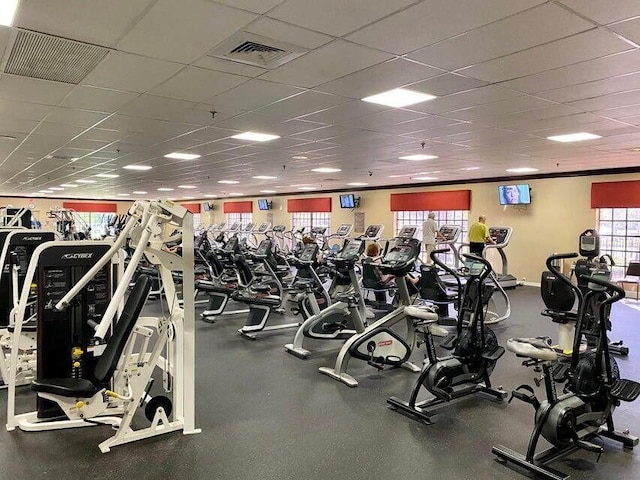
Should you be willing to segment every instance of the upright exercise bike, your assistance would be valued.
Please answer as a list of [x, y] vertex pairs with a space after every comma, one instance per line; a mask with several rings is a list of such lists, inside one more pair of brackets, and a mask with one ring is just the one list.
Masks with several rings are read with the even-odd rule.
[[[412, 391], [408, 402], [392, 397], [387, 400], [392, 408], [420, 419], [430, 424], [435, 413], [433, 408], [454, 400], [478, 393], [484, 393], [492, 396], [499, 401], [506, 399], [508, 393], [500, 388], [492, 388], [490, 377], [498, 360], [506, 350], [499, 345], [493, 331], [484, 324], [484, 316], [489, 300], [495, 288], [485, 282], [492, 271], [491, 263], [481, 257], [464, 254], [466, 266], [468, 271], [459, 309], [455, 335], [446, 336], [440, 347], [454, 351], [451, 355], [441, 358], [437, 357], [433, 337], [434, 329], [442, 329], [436, 326], [439, 317], [433, 318], [433, 313], [418, 306], [405, 307], [405, 311], [410, 315], [420, 319], [423, 324], [428, 361]], [[447, 248], [433, 251], [430, 256], [434, 263], [460, 281], [459, 274], [445, 264], [437, 256], [447, 252]], [[418, 403], [418, 396], [423, 386], [434, 397]]]
[[[595, 436], [603, 436], [619, 442], [629, 450], [638, 444], [638, 439], [627, 432], [617, 432], [614, 427], [613, 412], [621, 401], [632, 402], [640, 395], [640, 384], [634, 381], [622, 379], [615, 360], [611, 355], [607, 338], [607, 324], [609, 307], [626, 296], [623, 289], [596, 275], [581, 278], [587, 282], [588, 291], [586, 295], [555, 267], [554, 262], [577, 257], [576, 253], [550, 256], [546, 263], [549, 271], [542, 273], [542, 292], [547, 310], [543, 313], [561, 325], [560, 343], [556, 347], [548, 338], [510, 339], [506, 347], [520, 357], [529, 358], [522, 364], [542, 368], [547, 399], [541, 402], [535, 397], [533, 389], [527, 385], [520, 386], [513, 392], [513, 396], [533, 406], [535, 413], [535, 424], [526, 454], [522, 455], [504, 446], [496, 446], [491, 450], [501, 462], [513, 464], [548, 480], [566, 480], [568, 476], [549, 467], [548, 464], [580, 449], [601, 455], [605, 449], [592, 441]], [[596, 317], [591, 318], [585, 313], [592, 296], [606, 293], [607, 298], [601, 302]], [[541, 436], [553, 446], [536, 455], [536, 451]], [[556, 391], [556, 382], [565, 383], [564, 393], [559, 395]], [[571, 311], [576, 295], [578, 300], [578, 311], [576, 316]], [[573, 338], [566, 333], [574, 330]]]

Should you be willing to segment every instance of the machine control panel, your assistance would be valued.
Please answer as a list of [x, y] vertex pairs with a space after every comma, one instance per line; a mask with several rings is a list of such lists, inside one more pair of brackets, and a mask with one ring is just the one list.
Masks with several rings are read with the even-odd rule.
[[339, 237], [343, 238], [348, 236], [351, 232], [353, 229], [353, 225], [351, 224], [340, 224], [337, 229], [333, 236], [335, 237]]
[[311, 233], [314, 235], [323, 235], [326, 233], [327, 229], [327, 227], [314, 227], [311, 229]]
[[258, 234], [263, 234], [271, 230], [271, 223], [267, 222], [262, 222], [264, 223], [259, 224], [257, 228], [255, 229], [254, 229], [253, 233]]
[[256, 223], [250, 222], [246, 224], [243, 229], [243, 232], [247, 233], [251, 233], [254, 230], [255, 224]]
[[257, 258], [265, 258], [269, 256], [271, 252], [272, 245], [272, 241], [269, 239], [265, 239], [260, 242], [254, 254]]
[[360, 256], [364, 250], [364, 241], [358, 239], [349, 241], [342, 251], [339, 253], [338, 258], [344, 260], [357, 260]]
[[305, 227], [303, 226], [296, 226], [298, 227], [293, 227], [292, 232], [294, 235], [299, 234], [300, 234], [304, 233], [305, 229]]
[[272, 231], [275, 232], [282, 233], [286, 231], [286, 226], [284, 225], [276, 225], [275, 227], [274, 225]]
[[318, 245], [314, 243], [311, 243], [306, 245], [299, 256], [298, 260], [303, 263], [313, 263], [317, 257], [318, 249], [319, 249]]
[[404, 225], [406, 226], [403, 226], [398, 234], [398, 237], [407, 239], [414, 238], [417, 231], [418, 231], [418, 227], [416, 226]]
[[507, 246], [510, 240], [512, 233], [512, 227], [504, 226], [506, 227], [489, 227], [489, 233], [490, 237], [494, 240], [495, 244], [490, 244], [486, 247], [503, 248]]
[[236, 223], [231, 224], [226, 231], [231, 232], [237, 232], [240, 230], [241, 226], [242, 225], [238, 222], [234, 222]]
[[361, 237], [363, 240], [376, 241], [380, 238], [383, 229], [383, 225], [377, 224], [372, 224], [367, 227], [364, 233]]
[[441, 241], [438, 243], [445, 244], [451, 244], [456, 243], [460, 235], [461, 231], [461, 227], [457, 225], [443, 225], [438, 231], [444, 236], [446, 240]]

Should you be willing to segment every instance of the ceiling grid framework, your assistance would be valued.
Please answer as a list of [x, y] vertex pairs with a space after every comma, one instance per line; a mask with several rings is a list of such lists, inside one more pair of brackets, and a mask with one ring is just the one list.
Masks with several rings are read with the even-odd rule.
[[[618, 0], [614, 9], [607, 0], [488, 0], [470, 5], [460, 0], [400, 0], [386, 3], [374, 0], [196, 0], [60, 0], [54, 9], [49, 1], [21, 0], [14, 27], [0, 27], [0, 46], [4, 51], [0, 88], [0, 194], [21, 196], [75, 182], [79, 187], [55, 192], [60, 197], [111, 198], [141, 190], [157, 195], [157, 188], [174, 188], [175, 198], [238, 193], [255, 196], [264, 189], [297, 194], [299, 186], [325, 190], [347, 189], [351, 182], [366, 183], [368, 187], [426, 183], [425, 176], [446, 183], [507, 176], [508, 168], [531, 167], [544, 174], [640, 167], [640, 112], [640, 1]], [[77, 85], [9, 74], [4, 71], [12, 40], [22, 32], [69, 39], [109, 52]], [[306, 50], [302, 55], [272, 69], [212, 57], [214, 50], [243, 32]], [[402, 108], [364, 103], [362, 98], [399, 87], [437, 96], [432, 100]], [[574, 144], [556, 143], [546, 137], [585, 131], [602, 137]], [[264, 143], [231, 138], [249, 130], [281, 137]], [[176, 151], [201, 155], [195, 160], [168, 159], [163, 156]], [[418, 153], [438, 157], [423, 161], [399, 160]], [[342, 169], [329, 175], [311, 171], [321, 166]], [[152, 166], [150, 170], [125, 170], [128, 165]], [[197, 188], [182, 192], [177, 185], [192, 185]], [[235, 180], [241, 184], [219, 184], [219, 180]], [[258, 179], [254, 176], [273, 176], [277, 179]]]

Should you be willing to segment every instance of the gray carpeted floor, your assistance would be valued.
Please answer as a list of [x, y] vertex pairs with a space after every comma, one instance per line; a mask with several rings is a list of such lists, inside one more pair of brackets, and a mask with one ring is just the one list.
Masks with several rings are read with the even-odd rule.
[[[245, 320], [241, 317], [227, 317], [212, 325], [197, 321], [197, 423], [204, 433], [194, 436], [171, 434], [113, 449], [110, 454], [101, 454], [96, 445], [112, 433], [105, 427], [43, 433], [7, 432], [0, 429], [0, 479], [82, 478], [137, 479], [239, 479], [372, 480], [436, 478], [467, 479], [508, 479], [525, 478], [493, 460], [491, 446], [500, 443], [522, 452], [526, 447], [533, 424], [533, 409], [524, 403], [500, 404], [481, 398], [471, 398], [444, 408], [433, 426], [423, 425], [387, 408], [386, 399], [392, 395], [407, 398], [416, 376], [404, 370], [374, 371], [363, 362], [354, 360], [350, 371], [361, 383], [354, 390], [318, 373], [318, 367], [333, 365], [338, 343], [315, 344], [322, 349], [305, 362], [286, 353], [282, 346], [291, 341], [294, 331], [282, 331], [256, 341], [245, 340], [235, 333]], [[625, 451], [617, 444], [606, 440], [606, 452], [596, 464], [596, 455], [582, 452], [554, 465], [577, 479], [636, 479], [640, 470], [639, 452]], [[494, 329], [502, 343], [511, 336], [556, 335], [552, 322], [538, 314], [543, 306], [536, 288], [526, 287], [510, 292], [513, 315]], [[624, 338], [633, 350], [628, 358], [618, 360], [624, 378], [640, 379], [640, 305], [631, 301], [614, 306], [612, 339]], [[508, 352], [500, 361], [491, 380], [507, 389], [533, 381], [534, 372], [521, 366], [520, 361]], [[623, 405], [615, 412], [619, 429], [633, 427], [640, 434], [640, 403]], [[32, 394], [24, 389], [19, 396], [22, 409], [32, 405]], [[6, 407], [6, 392], [0, 391], [0, 411], [3, 420]], [[416, 351], [414, 359], [421, 362], [423, 349]]]

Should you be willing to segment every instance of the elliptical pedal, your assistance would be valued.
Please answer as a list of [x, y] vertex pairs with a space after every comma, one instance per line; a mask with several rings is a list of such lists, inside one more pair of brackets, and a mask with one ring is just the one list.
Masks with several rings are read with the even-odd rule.
[[484, 360], [486, 360], [492, 362], [496, 362], [505, 352], [505, 351], [504, 347], [498, 346], [498, 347], [492, 350], [493, 351], [483, 352], [481, 356]]
[[455, 348], [457, 337], [457, 335], [453, 334], [451, 334], [446, 337], [443, 340], [439, 345], [442, 348], [448, 350], [452, 350]]
[[640, 395], [640, 383], [630, 380], [622, 379], [618, 379], [614, 384], [610, 392], [610, 395], [615, 398], [622, 401], [629, 402], [635, 401]]

